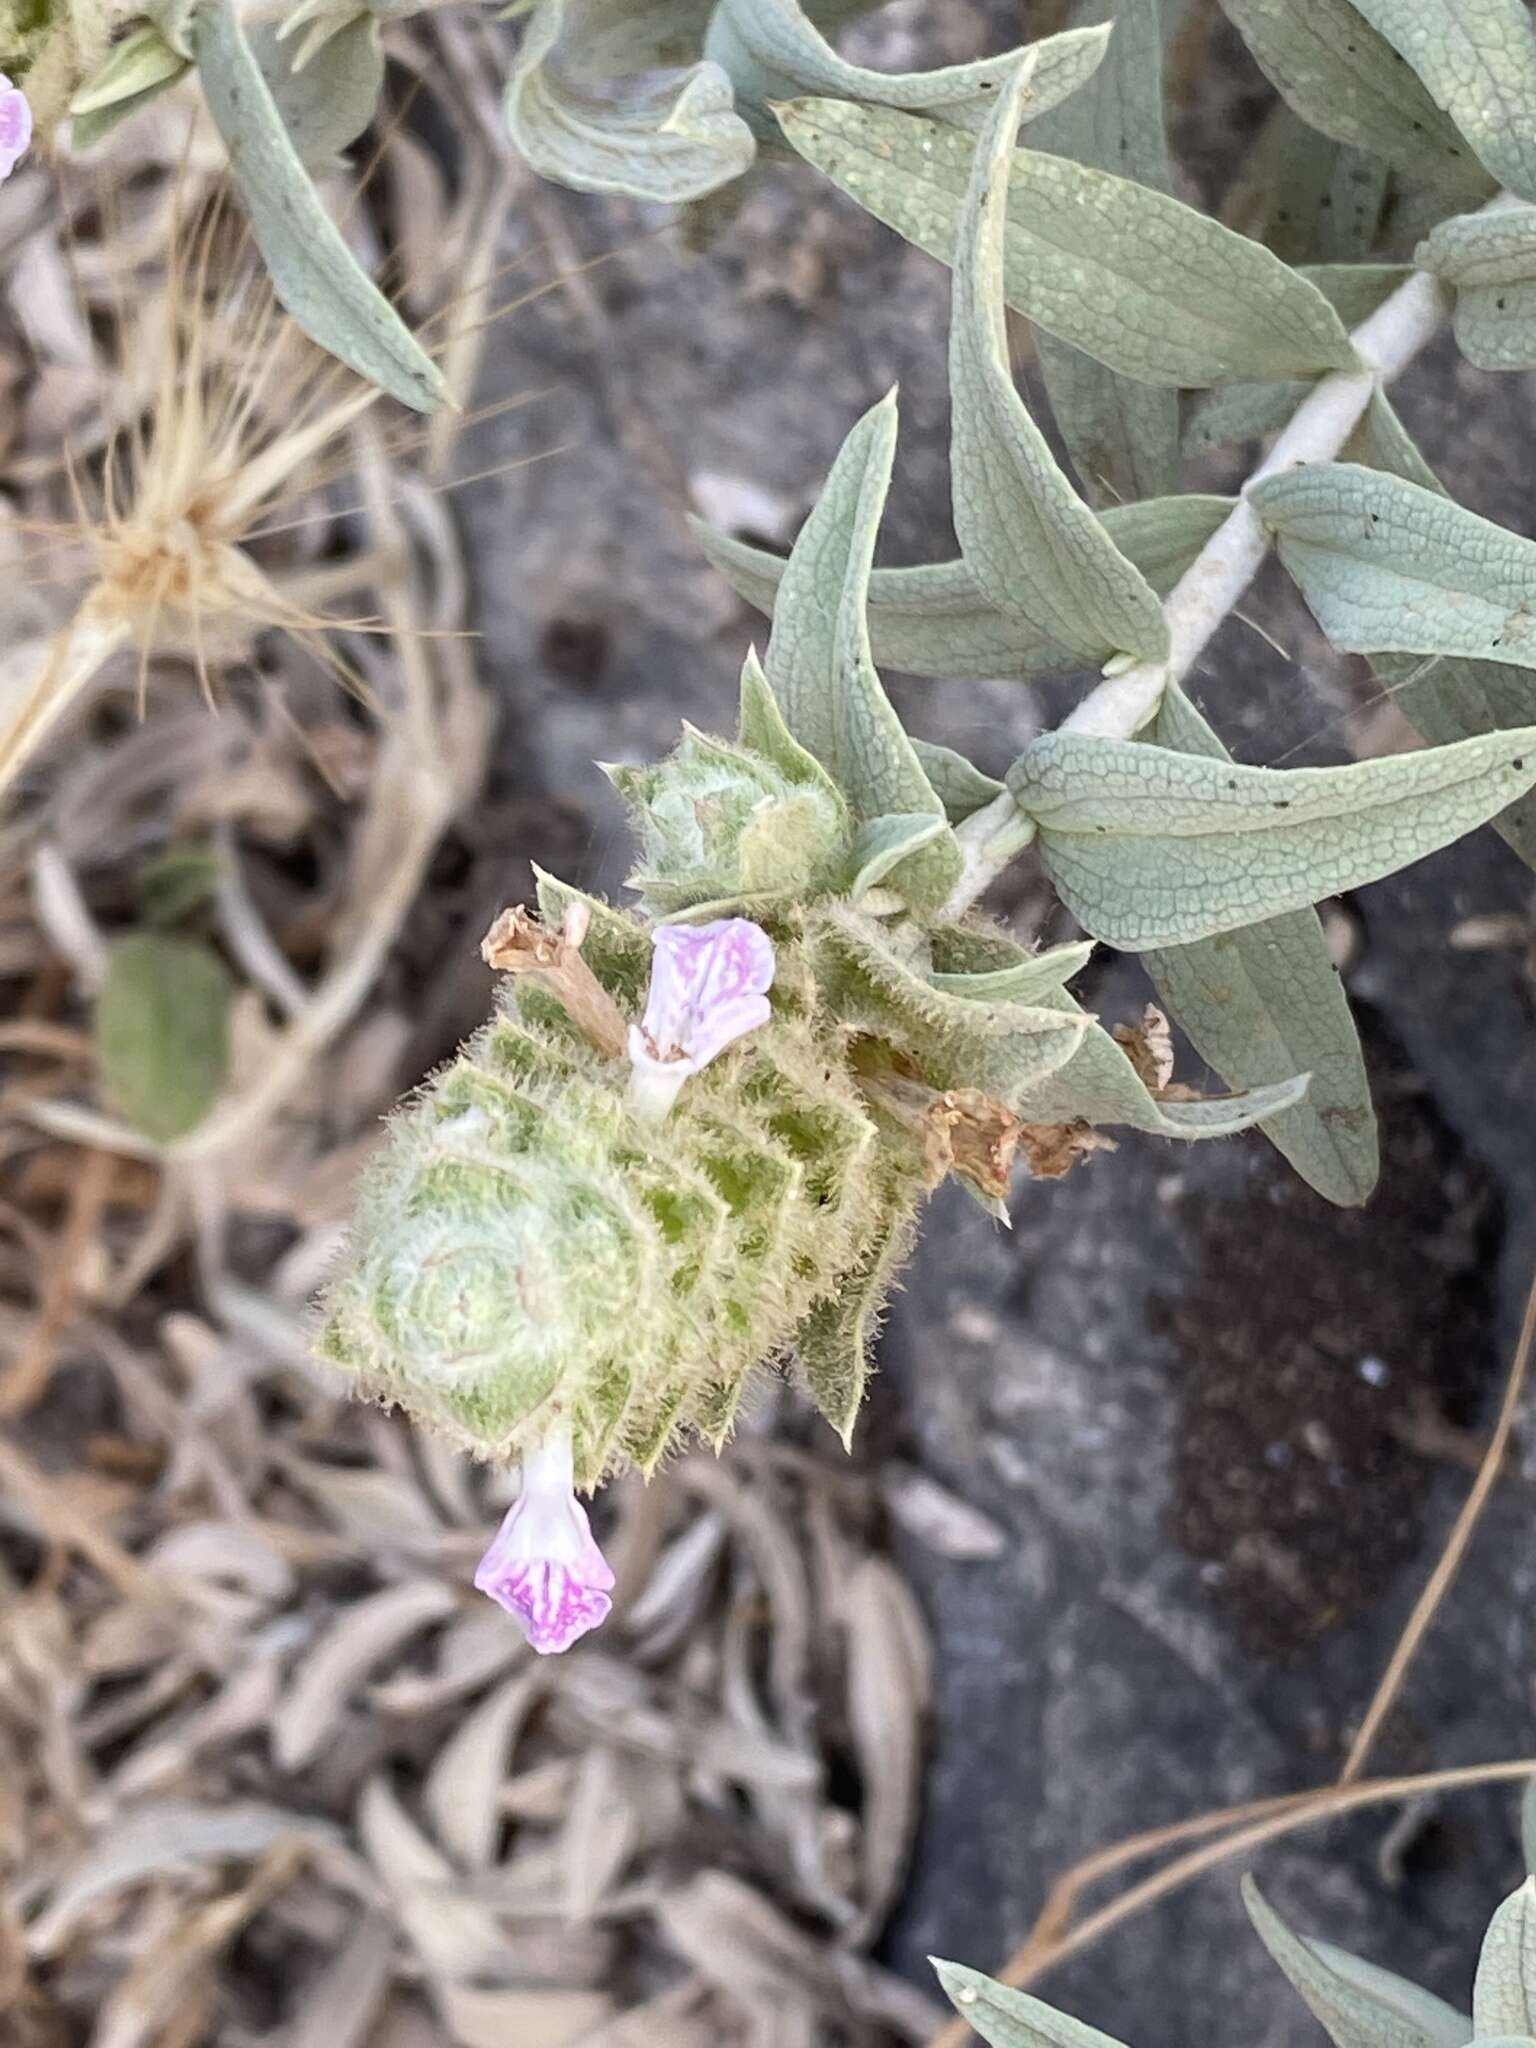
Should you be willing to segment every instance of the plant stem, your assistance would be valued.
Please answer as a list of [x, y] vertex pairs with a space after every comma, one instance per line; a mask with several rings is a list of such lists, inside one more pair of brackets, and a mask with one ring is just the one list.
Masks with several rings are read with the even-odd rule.
[[[1325, 375], [1308, 394], [1245, 485], [1237, 505], [1182, 576], [1163, 605], [1171, 642], [1166, 660], [1141, 663], [1100, 680], [1064, 722], [1063, 730], [1113, 739], [1131, 739], [1155, 713], [1168, 683], [1182, 681], [1254, 578], [1268, 550], [1269, 537], [1245, 495], [1255, 483], [1303, 463], [1336, 460], [1377, 390], [1399, 374], [1436, 334], [1448, 306], [1437, 278], [1416, 271], [1353, 332], [1350, 339], [1361, 367]], [[1008, 799], [1000, 798], [956, 828], [967, 866], [945, 913], [957, 917], [976, 900], [1022, 845]], [[1500, 210], [1516, 202], [1501, 192], [1483, 210]]]

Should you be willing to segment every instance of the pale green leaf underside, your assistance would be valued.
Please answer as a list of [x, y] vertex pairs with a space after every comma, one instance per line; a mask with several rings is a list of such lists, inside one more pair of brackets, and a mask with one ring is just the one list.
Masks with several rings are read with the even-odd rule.
[[565, 0], [538, 0], [507, 78], [504, 109], [511, 138], [536, 172], [577, 189], [674, 204], [699, 198], [746, 171], [756, 153], [755, 137], [736, 111], [730, 79], [718, 65], [706, 61], [612, 102], [595, 97], [557, 75], [552, 58], [561, 37]]
[[1438, 225], [1415, 252], [1416, 263], [1442, 277], [1455, 288], [1454, 333], [1464, 356], [1477, 367], [1496, 371], [1536, 368], [1536, 206], [1522, 204], [1490, 213], [1459, 216]]
[[859, 828], [851, 851], [849, 895], [856, 902], [887, 879], [904, 859], [939, 840], [947, 828], [943, 812], [889, 815], [871, 819]]
[[[1536, 675], [1529, 669], [1498, 661], [1379, 653], [1371, 657], [1373, 669], [1391, 691], [1393, 702], [1428, 741], [1443, 745], [1472, 736], [1536, 724]], [[1406, 432], [1386, 397], [1378, 392], [1345, 452], [1350, 458], [1390, 471], [1435, 492], [1442, 490], [1437, 478]], [[1492, 825], [1528, 865], [1536, 868], [1536, 796], [1527, 796], [1500, 813]]]
[[1017, 1113], [1030, 1123], [1120, 1124], [1156, 1135], [1187, 1141], [1230, 1135], [1290, 1110], [1305, 1094], [1307, 1077], [1300, 1073], [1249, 1093], [1195, 1102], [1161, 1101], [1153, 1096], [1116, 1040], [1085, 1012], [1063, 984], [1087, 963], [1092, 943], [1067, 944], [1036, 955], [998, 933], [961, 928], [948, 931], [941, 942], [945, 970], [932, 975], [932, 986], [974, 1002], [997, 1001], [1026, 1003], [1083, 1022], [1083, 1036], [1068, 1061], [1038, 1076], [1012, 1100]]
[[[909, 568], [876, 569], [871, 576], [868, 620], [874, 654], [881, 666], [912, 674], [958, 680], [1010, 676], [1029, 677], [1075, 665], [1079, 657], [1032, 626], [1003, 614], [982, 595], [971, 569], [961, 560]], [[1230, 498], [1188, 494], [1107, 510], [1099, 517], [1122, 554], [1133, 563], [1158, 595], [1164, 597], [1233, 508]], [[786, 567], [785, 559], [725, 534], [694, 518], [689, 524], [705, 555], [746, 601], [771, 616]], [[1113, 650], [1107, 644], [1095, 650], [1095, 660], [1106, 660]]]
[[1465, 655], [1536, 667], [1536, 545], [1422, 486], [1357, 464], [1307, 464], [1258, 485], [1249, 496], [1259, 516], [1275, 535], [1279, 553], [1331, 642], [1347, 652]]
[[1167, 655], [1168, 631], [1157, 595], [1115, 546], [1106, 527], [1071, 489], [1014, 386], [1009, 366], [1002, 286], [1002, 241], [1008, 172], [1018, 120], [1018, 85], [1004, 90], [976, 148], [974, 172], [962, 213], [955, 265], [949, 365], [952, 408], [951, 468], [955, 525], [964, 560], [985, 596], [1000, 609], [1090, 660], [1103, 646], [1153, 660]]
[[1111, 2037], [1030, 1995], [1004, 1986], [972, 1969], [935, 1958], [932, 1962], [944, 1990], [964, 2020], [992, 2048], [1121, 2048]]
[[[1144, 963], [1162, 1000], [1200, 1054], [1230, 1085], [1239, 1088], [1276, 1083], [1302, 1072], [1312, 1076], [1306, 1098], [1264, 1125], [1265, 1133], [1309, 1185], [1340, 1205], [1357, 1205], [1369, 1198], [1380, 1165], [1375, 1119], [1355, 1022], [1314, 910], [1310, 907], [1190, 945], [1151, 951]], [[1228, 760], [1225, 747], [1181, 690], [1170, 685], [1149, 737], [1178, 752]]]
[[[1074, 19], [1079, 26], [1113, 22], [1108, 51], [1090, 81], [1033, 125], [1029, 140], [1033, 147], [1108, 171], [1163, 192], [1172, 189], [1162, 106], [1162, 29], [1159, 0], [1083, 0]], [[1179, 413], [1177, 394], [1131, 381], [1042, 331], [1037, 336], [1037, 349], [1049, 400], [1085, 494], [1095, 506], [1130, 502], [1171, 493], [1178, 481]]]
[[447, 392], [441, 373], [361, 268], [319, 198], [285, 130], [276, 105], [229, 0], [207, 0], [191, 23], [195, 56], [209, 109], [229, 152], [231, 168], [249, 212], [254, 240], [270, 273], [277, 298], [305, 333], [361, 376], [414, 409], [431, 412], [443, 402]]
[[[792, 552], [782, 582], [764, 669], [792, 734], [822, 763], [862, 819], [928, 812], [944, 823], [944, 812], [875, 671], [868, 635], [867, 603], [870, 566], [890, 476], [897, 431], [894, 395], [875, 405], [850, 432]], [[946, 824], [940, 839], [904, 860], [888, 879], [915, 902], [931, 905], [942, 900], [959, 876], [960, 855]]]
[[1035, 741], [1009, 772], [1008, 783], [1021, 807], [1037, 819], [1042, 863], [1068, 906], [1092, 935], [1129, 951], [1181, 945], [1251, 925], [1380, 878], [1460, 837], [1536, 785], [1536, 728], [1335, 768], [1280, 771], [1182, 755], [1139, 744], [1058, 731]]
[[1470, 2037], [1470, 2023], [1446, 2003], [1387, 1971], [1363, 1962], [1334, 1947], [1297, 1936], [1283, 1923], [1249, 1877], [1243, 1884], [1244, 1903], [1258, 1935], [1281, 1970], [1339, 2048], [1460, 2048]]
[[1536, 1879], [1528, 1877], [1518, 1890], [1503, 1901], [1493, 1915], [1484, 1938], [1474, 1982], [1473, 2017], [1476, 2037], [1536, 2035]]
[[373, 116], [383, 86], [385, 66], [378, 21], [365, 11], [330, 35], [301, 68], [295, 69], [295, 45], [280, 39], [276, 24], [254, 23], [248, 30], [249, 41], [300, 159], [310, 169], [324, 169], [357, 139]]
[[764, 135], [778, 135], [768, 112], [770, 103], [806, 95], [821, 95], [928, 114], [964, 127], [974, 127], [1022, 63], [1031, 73], [1021, 117], [1028, 119], [1080, 88], [1103, 58], [1106, 30], [1071, 31], [991, 58], [914, 73], [885, 73], [846, 62], [831, 46], [795, 0], [722, 0], [710, 24], [704, 52], [730, 74], [745, 115]]
[[1394, 163], [1466, 168], [1471, 156], [1466, 144], [1415, 74], [1349, 0], [1220, 0], [1265, 75], [1303, 119], [1329, 137], [1370, 150]]
[[[1047, 331], [1126, 375], [1147, 383], [1200, 387], [1244, 379], [1270, 379], [1353, 366], [1347, 334], [1322, 295], [1263, 248], [1172, 198], [1101, 171], [1024, 148], [1012, 158], [1004, 255], [1006, 301]], [[966, 136], [918, 116], [824, 99], [800, 100], [778, 110], [781, 126], [792, 145], [877, 217], [942, 261], [951, 262], [973, 154]]]
[[957, 824], [1005, 793], [1005, 784], [985, 774], [960, 753], [943, 745], [914, 738], [912, 744], [930, 784], [939, 798], [951, 823]]
[[1448, 113], [1488, 171], [1503, 185], [1526, 199], [1536, 199], [1536, 38], [1523, 0], [1355, 0], [1356, 9], [1412, 66], [1435, 102]]

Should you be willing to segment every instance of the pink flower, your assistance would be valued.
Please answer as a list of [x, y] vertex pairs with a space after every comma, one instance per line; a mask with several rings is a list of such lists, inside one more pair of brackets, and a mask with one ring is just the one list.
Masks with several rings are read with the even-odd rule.
[[562, 1428], [523, 1461], [522, 1490], [476, 1570], [473, 1583], [517, 1619], [533, 1649], [542, 1655], [562, 1652], [609, 1615], [614, 1576], [591, 1533], [588, 1517], [575, 1496], [570, 1435]]
[[0, 182], [7, 178], [28, 150], [32, 136], [32, 114], [26, 96], [4, 73], [0, 73]]
[[645, 1114], [665, 1115], [687, 1077], [697, 1073], [733, 1041], [767, 1022], [771, 1011], [766, 994], [774, 979], [775, 957], [772, 943], [762, 928], [745, 919], [728, 919], [697, 926], [667, 925], [655, 929], [652, 976], [643, 1021], [629, 1033], [629, 1054], [633, 1069], [631, 1102]]

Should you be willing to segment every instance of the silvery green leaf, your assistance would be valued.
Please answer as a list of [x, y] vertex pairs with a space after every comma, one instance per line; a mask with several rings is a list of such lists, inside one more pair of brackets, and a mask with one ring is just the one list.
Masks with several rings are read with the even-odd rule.
[[964, 560], [991, 603], [1088, 659], [1100, 661], [1122, 651], [1153, 661], [1167, 655], [1168, 631], [1156, 593], [1114, 545], [1107, 529], [1070, 487], [1014, 386], [1009, 363], [1002, 286], [1002, 255], [1008, 173], [1018, 121], [1017, 83], [1004, 88], [977, 146], [955, 259], [949, 367], [952, 408], [951, 461], [954, 521]]
[[378, 21], [365, 11], [336, 30], [299, 65], [295, 48], [282, 40], [277, 25], [255, 22], [246, 29], [248, 40], [301, 162], [310, 170], [326, 169], [365, 130], [377, 107], [384, 80], [384, 60]]
[[731, 82], [717, 64], [700, 61], [680, 76], [638, 87], [621, 101], [603, 101], [562, 81], [550, 60], [561, 35], [567, 0], [537, 0], [507, 79], [504, 108], [511, 138], [536, 172], [575, 189], [671, 203], [696, 199], [740, 175], [753, 161], [756, 145], [751, 131], [735, 110]]
[[1460, 655], [1494, 658], [1536, 668], [1536, 613], [1530, 606], [1536, 583], [1536, 542], [1522, 538], [1420, 485], [1352, 463], [1300, 465], [1255, 487], [1248, 495], [1262, 521], [1274, 532], [1279, 553], [1328, 637], [1341, 651]]
[[[1037, 953], [1008, 945], [1009, 956], [1004, 964], [973, 967], [958, 971], [935, 970], [930, 977], [933, 988], [972, 1001], [1034, 1003], [1059, 990], [1087, 964], [1095, 948], [1092, 941], [1073, 941]], [[954, 958], [954, 949], [945, 957]]]
[[1530, 1877], [1496, 1909], [1485, 1934], [1474, 1981], [1473, 2014], [1475, 2037], [1504, 2036], [1530, 2037], [1536, 2033], [1536, 1877]]
[[[1024, 148], [1012, 160], [1004, 250], [1004, 288], [1007, 302], [1049, 332], [1124, 374], [1148, 383], [1201, 387], [1243, 379], [1277, 378], [1353, 366], [1347, 334], [1322, 295], [1262, 247], [1170, 197], [1085, 166]], [[973, 161], [966, 136], [918, 116], [817, 98], [781, 107], [780, 124], [793, 147], [889, 226], [940, 259], [950, 262]]]
[[685, 68], [698, 60], [716, 0], [581, 0], [569, 20], [574, 59], [595, 76], [622, 77], [652, 70]]
[[[1144, 962], [1162, 1001], [1203, 1059], [1234, 1088], [1271, 1084], [1304, 1072], [1312, 1077], [1304, 1100], [1264, 1125], [1265, 1133], [1307, 1183], [1335, 1204], [1363, 1204], [1375, 1186], [1379, 1165], [1376, 1126], [1358, 1033], [1315, 911], [1309, 907], [1190, 945], [1151, 951]], [[1181, 690], [1170, 684], [1147, 738], [1183, 753], [1227, 760], [1226, 748]]]
[[[1159, 0], [1082, 0], [1073, 18], [1077, 27], [1113, 23], [1108, 52], [1088, 83], [1032, 125], [1030, 146], [1110, 171], [1163, 192], [1172, 189], [1162, 103], [1162, 29]], [[1122, 377], [1094, 359], [1042, 332], [1036, 337], [1039, 360], [1051, 406], [1086, 496], [1095, 505], [1124, 503], [1163, 495], [1177, 488], [1179, 446], [1178, 398], [1172, 390], [1155, 391]]]
[[1536, 1870], [1536, 1775], [1528, 1778], [1522, 1791], [1520, 1803], [1520, 1830], [1523, 1859], [1528, 1873]]
[[1416, 251], [1415, 261], [1455, 287], [1454, 333], [1464, 356], [1477, 367], [1496, 371], [1536, 368], [1536, 205], [1522, 204], [1492, 212], [1461, 216], [1440, 223]]
[[867, 821], [857, 832], [851, 852], [848, 894], [856, 903], [887, 879], [902, 861], [938, 840], [948, 829], [945, 814], [919, 813], [881, 816]]
[[[1442, 745], [1474, 735], [1536, 724], [1536, 678], [1529, 669], [1498, 661], [1382, 653], [1372, 656], [1372, 668], [1390, 690], [1393, 702], [1428, 741]], [[1443, 488], [1383, 394], [1377, 393], [1345, 451], [1347, 457], [1388, 471], [1438, 493]], [[1492, 825], [1526, 864], [1536, 868], [1536, 795], [1528, 795], [1498, 815]]]
[[1222, 6], [1270, 81], [1305, 121], [1331, 138], [1365, 148], [1393, 162], [1431, 161], [1461, 166], [1471, 153], [1418, 77], [1400, 61], [1387, 35], [1376, 32], [1351, 0], [1222, 0]]
[[815, 756], [793, 737], [754, 648], [748, 651], [741, 674], [738, 735], [741, 742], [772, 761], [791, 781], [815, 785], [840, 805], [845, 801], [837, 784]]
[[[1184, 448], [1191, 452], [1260, 436], [1278, 428], [1290, 418], [1311, 386], [1306, 382], [1289, 381], [1271, 384], [1231, 384], [1206, 393], [1193, 408], [1184, 435]], [[1300, 267], [1300, 272], [1325, 295], [1347, 328], [1355, 328], [1413, 275], [1411, 266], [1373, 263], [1341, 263]]]
[[[981, 593], [967, 564], [959, 560], [909, 568], [875, 570], [871, 578], [868, 617], [874, 655], [881, 666], [917, 675], [961, 679], [1015, 676], [1026, 678], [1073, 666], [1073, 654], [1034, 628], [999, 612]], [[1140, 570], [1159, 597], [1166, 595], [1233, 508], [1231, 499], [1193, 493], [1109, 509], [1099, 515], [1121, 553]], [[689, 524], [704, 553], [744, 599], [771, 616], [786, 560], [692, 519]]]
[[935, 1088], [975, 1087], [1008, 1104], [1066, 1063], [1081, 1043], [1088, 1021], [1073, 1005], [1063, 1009], [1050, 991], [1035, 1001], [959, 996], [936, 985], [919, 961], [906, 955], [898, 937], [845, 905], [831, 904], [822, 909], [809, 928], [808, 937], [823, 985], [834, 992], [838, 1014], [847, 1028], [879, 1039], [916, 1062], [925, 1080]]
[[254, 239], [271, 275], [276, 297], [306, 334], [362, 377], [418, 411], [433, 411], [447, 396], [442, 375], [356, 260], [322, 204], [298, 156], [230, 0], [207, 0], [193, 18], [192, 33], [197, 66], [210, 111], [229, 152], [232, 171], [249, 212]]
[[155, 24], [144, 24], [116, 43], [105, 63], [77, 92], [70, 104], [72, 138], [77, 148], [86, 149], [103, 137], [122, 120], [135, 113], [183, 77], [190, 67], [189, 60], [171, 47]]
[[924, 113], [974, 129], [998, 93], [1022, 65], [1030, 74], [1021, 119], [1050, 107], [1085, 83], [1102, 59], [1108, 30], [1088, 29], [1055, 36], [999, 56], [923, 72], [886, 74], [847, 62], [829, 44], [797, 0], [719, 0], [705, 43], [705, 53], [730, 75], [744, 113], [765, 139], [777, 139], [769, 111], [770, 103], [813, 94]]
[[1282, 98], [1272, 105], [1222, 210], [1226, 223], [1256, 237], [1287, 263], [1351, 261], [1363, 258], [1374, 248], [1387, 195], [1389, 168], [1383, 158], [1317, 133]]
[[1121, 2048], [1113, 2038], [1030, 1995], [1009, 1988], [973, 1969], [934, 1958], [933, 1965], [943, 1988], [964, 2021], [992, 2048]]
[[[866, 613], [871, 560], [889, 481], [897, 431], [894, 393], [876, 404], [850, 432], [791, 553], [781, 584], [764, 670], [794, 737], [817, 757], [862, 818], [924, 811], [943, 819], [943, 809], [880, 682], [871, 654]], [[961, 857], [947, 825], [941, 837], [901, 864], [888, 882], [916, 905], [936, 907], [958, 879]]]
[[222, 959], [202, 942], [160, 933], [136, 933], [118, 940], [111, 949], [106, 979], [95, 1009], [95, 1040], [104, 1097], [135, 1127], [161, 1143], [170, 1143], [195, 1127], [207, 1113], [226, 1081], [229, 1061], [229, 1008], [234, 989]]
[[1386, 1970], [1364, 1962], [1331, 1945], [1295, 1935], [1266, 1902], [1251, 1878], [1243, 1879], [1243, 1896], [1251, 1921], [1270, 1954], [1338, 2048], [1463, 2048], [1472, 2037], [1471, 2022], [1446, 2002]]
[[[1078, 1050], [1066, 1064], [1023, 1094], [1013, 1106], [1027, 1122], [1053, 1124], [1085, 1121], [1091, 1124], [1116, 1124], [1187, 1142], [1229, 1136], [1289, 1112], [1303, 1099], [1309, 1082], [1305, 1073], [1240, 1094], [1189, 1101], [1161, 1100], [1152, 1094], [1117, 1041], [1092, 1018]], [[1080, 1006], [1064, 991], [1040, 999], [1045, 1006], [1078, 1015]]]
[[1133, 952], [1190, 943], [1279, 915], [1394, 872], [1485, 822], [1536, 784], [1536, 727], [1340, 767], [1279, 771], [1178, 754], [1140, 744], [1060, 731], [1036, 739], [1009, 771], [1007, 781], [1021, 807], [1037, 819], [1042, 863], [1069, 908], [1093, 936]]
[[1433, 101], [1449, 115], [1481, 163], [1499, 182], [1523, 198], [1536, 199], [1536, 39], [1524, 0], [1353, 0], [1357, 10], [1413, 68]]
[[1017, 1115], [1035, 1124], [1119, 1124], [1183, 1142], [1229, 1135], [1291, 1110], [1304, 1096], [1308, 1078], [1303, 1073], [1245, 1094], [1189, 1102], [1154, 1098], [1119, 1043], [1082, 1009], [1063, 984], [1085, 964], [1093, 948], [1081, 942], [1034, 955], [999, 933], [953, 928], [935, 935], [934, 987], [972, 1000], [1022, 1001], [1085, 1022], [1084, 1036], [1070, 1058], [1022, 1089], [1012, 1103]]
[[951, 824], [958, 824], [1005, 793], [1005, 785], [985, 774], [961, 754], [945, 746], [915, 738], [912, 744], [931, 786], [940, 799]]

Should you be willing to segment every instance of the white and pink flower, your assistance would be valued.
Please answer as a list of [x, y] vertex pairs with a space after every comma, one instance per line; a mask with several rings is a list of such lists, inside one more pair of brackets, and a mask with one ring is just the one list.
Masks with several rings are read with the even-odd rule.
[[765, 931], [747, 919], [728, 919], [697, 926], [664, 925], [653, 933], [654, 958], [647, 1004], [641, 1025], [631, 1027], [628, 1048], [633, 1071], [630, 1100], [644, 1115], [665, 1116], [687, 1078], [699, 1072], [732, 1042], [769, 1021], [767, 993], [775, 975], [775, 950]]
[[614, 1575], [592, 1535], [587, 1515], [575, 1494], [570, 1434], [561, 1428], [524, 1459], [521, 1492], [474, 1573], [474, 1584], [516, 1618], [533, 1649], [542, 1655], [562, 1652], [609, 1615]]
[[31, 109], [25, 94], [4, 73], [0, 73], [0, 181], [6, 179], [25, 155], [31, 143], [33, 127]]

